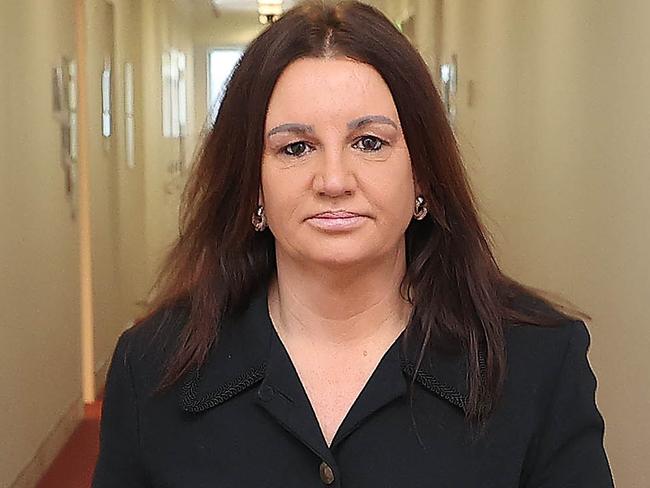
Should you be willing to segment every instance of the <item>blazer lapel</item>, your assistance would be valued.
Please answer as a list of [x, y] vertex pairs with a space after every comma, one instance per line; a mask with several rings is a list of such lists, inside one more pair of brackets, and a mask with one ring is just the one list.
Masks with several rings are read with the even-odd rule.
[[421, 386], [465, 412], [468, 398], [467, 363], [465, 356], [461, 354], [451, 355], [445, 355], [432, 350], [424, 354], [422, 362], [416, 372], [417, 359], [418, 355], [412, 350], [410, 354], [400, 350], [401, 368], [409, 379], [415, 379]]
[[256, 295], [242, 314], [234, 315], [225, 320], [220, 329], [217, 341], [212, 347], [204, 365], [191, 371], [182, 382], [180, 390], [179, 401], [181, 407], [184, 411], [197, 413], [219, 405], [254, 385], [263, 379], [269, 354], [271, 337], [269, 327], [262, 323], [269, 319], [265, 293]]
[[[296, 375], [295, 370], [285, 370], [291, 363], [275, 332], [268, 313], [266, 286], [262, 286], [252, 297], [247, 309], [225, 320], [220, 330], [218, 340], [213, 346], [204, 365], [191, 371], [182, 381], [179, 393], [179, 405], [184, 411], [196, 413], [215, 407], [261, 382], [258, 394], [262, 396], [269, 392], [268, 386], [279, 386], [278, 390], [293, 400], [306, 394], [287, 382], [289, 373]], [[406, 391], [407, 380], [412, 380], [415, 373], [415, 381], [427, 390], [465, 412], [468, 392], [467, 373], [467, 361], [464, 354], [447, 355], [427, 349], [417, 373], [415, 367], [420, 349], [410, 341], [403, 347], [404, 332], [387, 352], [381, 367], [383, 371], [375, 371], [372, 376], [380, 377], [386, 383], [368, 384], [366, 388], [372, 388], [371, 403], [362, 410], [375, 409]]]

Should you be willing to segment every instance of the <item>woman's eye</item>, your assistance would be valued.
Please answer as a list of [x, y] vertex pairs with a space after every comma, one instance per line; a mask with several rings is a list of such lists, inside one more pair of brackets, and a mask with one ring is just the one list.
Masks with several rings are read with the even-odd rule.
[[359, 138], [358, 142], [360, 145], [360, 150], [368, 152], [373, 152], [378, 151], [382, 149], [383, 145], [387, 145], [387, 141], [385, 141], [377, 137], [373, 136], [366, 135]]
[[[354, 143], [353, 147], [357, 148], [364, 152], [379, 152], [384, 146], [388, 145], [388, 142], [375, 136], [366, 135], [361, 137]], [[309, 152], [310, 146], [306, 141], [296, 141], [281, 148], [279, 152], [283, 155], [294, 158], [298, 158], [304, 156]]]
[[284, 155], [295, 157], [299, 157], [303, 155], [305, 151], [308, 146], [305, 141], [298, 141], [287, 145], [282, 148], [281, 151]]

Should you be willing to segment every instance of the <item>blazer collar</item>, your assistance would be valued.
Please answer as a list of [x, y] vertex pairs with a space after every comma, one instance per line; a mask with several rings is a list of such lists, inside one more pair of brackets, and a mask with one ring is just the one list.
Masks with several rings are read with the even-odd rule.
[[[283, 363], [277, 358], [284, 355], [284, 365], [288, 363], [285, 350], [272, 324], [268, 311], [266, 286], [262, 286], [252, 297], [247, 308], [241, 313], [232, 315], [222, 322], [218, 338], [203, 365], [190, 371], [181, 382], [179, 394], [179, 404], [184, 411], [198, 413], [221, 404], [270, 376], [276, 381], [282, 381], [282, 373], [276, 366]], [[467, 375], [467, 362], [464, 354], [446, 355], [427, 349], [414, 380], [428, 391], [465, 412], [468, 392]], [[406, 390], [406, 386], [413, 377], [418, 356], [418, 347], [409, 342], [408, 349], [403, 350], [404, 331], [386, 353], [386, 369], [382, 373], [392, 384], [385, 387], [395, 387], [400, 393]]]

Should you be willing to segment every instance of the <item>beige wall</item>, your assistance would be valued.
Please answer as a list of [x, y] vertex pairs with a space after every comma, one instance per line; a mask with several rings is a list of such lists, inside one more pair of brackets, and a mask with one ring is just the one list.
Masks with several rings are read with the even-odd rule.
[[[172, 1], [150, 0], [134, 1], [114, 0], [113, 26], [114, 46], [114, 133], [109, 144], [101, 138], [100, 100], [98, 74], [103, 63], [106, 39], [110, 33], [103, 0], [89, 0], [87, 12], [87, 38], [89, 62], [90, 156], [92, 233], [95, 329], [95, 370], [99, 370], [110, 358], [118, 333], [140, 312], [164, 252], [177, 235], [179, 197], [185, 176], [171, 167], [182, 156], [189, 159], [197, 137], [194, 110], [194, 55], [191, 17], [182, 10], [177, 9]], [[187, 58], [188, 111], [189, 124], [184, 152], [180, 147], [178, 139], [163, 138], [161, 100], [162, 95], [161, 62], [163, 51], [171, 48], [183, 51]], [[126, 165], [124, 127], [124, 65], [127, 61], [133, 63], [135, 70], [135, 102], [136, 148], [135, 167], [130, 168]]]
[[[81, 395], [80, 293], [79, 268], [79, 213], [74, 221], [64, 191], [63, 173], [59, 164], [59, 125], [52, 114], [51, 70], [63, 55], [76, 59], [74, 1], [11, 0], [0, 3], [1, 66], [11, 70], [11, 76], [0, 76], [2, 157], [0, 168], [0, 220], [4, 226], [0, 243], [0, 357], [0, 431], [5, 442], [0, 443], [0, 486], [9, 486], [20, 476], [21, 486], [28, 486], [41, 461], [51, 461], [51, 447], [62, 440], [61, 429], [73, 428]], [[140, 310], [138, 303], [145, 299], [161, 249], [175, 237], [181, 178], [170, 178], [167, 162], [178, 157], [176, 142], [162, 139], [160, 105], [160, 60], [163, 47], [176, 47], [188, 53], [189, 107], [193, 107], [193, 51], [189, 20], [173, 10], [172, 2], [119, 0], [87, 0], [85, 10], [88, 123], [79, 133], [88, 140], [93, 290], [94, 374], [104, 373], [118, 334]], [[135, 92], [136, 156], [134, 169], [126, 166], [124, 140], [124, 62], [135, 64]], [[101, 74], [105, 55], [113, 56], [113, 134], [108, 142], [101, 137]], [[196, 130], [191, 126], [187, 144], [190, 152], [195, 143]]]
[[145, 196], [145, 243], [147, 268], [144, 283], [151, 283], [160, 265], [161, 259], [178, 233], [178, 209], [180, 194], [187, 175], [186, 171], [180, 174], [170, 171], [169, 166], [179, 158], [179, 141], [162, 137], [161, 97], [162, 89], [160, 78], [162, 52], [167, 49], [175, 48], [185, 53], [187, 59], [188, 107], [189, 126], [183, 154], [186, 168], [191, 164], [196, 146], [205, 123], [207, 113], [206, 106], [206, 56], [210, 47], [245, 46], [263, 27], [257, 21], [256, 15], [246, 14], [230, 14], [218, 18], [201, 16], [195, 17], [169, 0], [141, 0], [143, 77], [142, 85], [147, 94], [143, 107], [143, 155], [145, 170], [144, 182]]
[[[484, 2], [458, 0], [445, 2], [444, 45], [443, 62], [457, 52], [459, 65], [458, 134], [488, 222], [495, 234], [499, 258], [506, 270], [526, 282], [561, 293], [593, 317], [590, 359], [599, 380], [598, 403], [606, 419], [606, 442], [618, 487], [650, 486], [647, 453], [650, 449], [650, 422], [646, 419], [650, 404], [650, 331], [647, 326], [650, 313], [650, 197], [647, 188], [650, 181], [650, 109], [650, 58], [646, 50], [650, 43], [650, 32], [645, 24], [650, 15], [650, 3], [640, 0], [619, 2], [504, 0]], [[468, 81], [475, 84], [474, 104], [469, 106]]]
[[[144, 120], [143, 107], [147, 88], [144, 84], [141, 38], [142, 34], [141, 11], [138, 0], [113, 0], [115, 7], [114, 19], [115, 23], [115, 99], [114, 126], [116, 130], [114, 143], [117, 151], [117, 178], [118, 206], [116, 210], [119, 217], [119, 256], [121, 303], [121, 315], [116, 319], [115, 327], [120, 327], [128, 320], [134, 317], [141, 309], [137, 304], [146, 297], [149, 285], [146, 274], [146, 253], [144, 225], [145, 217], [145, 196], [143, 191], [144, 185], [145, 165], [143, 144], [144, 138]], [[126, 160], [124, 100], [124, 65], [128, 62], [134, 65], [135, 134], [135, 152], [134, 167], [128, 167]]]
[[[51, 70], [63, 55], [76, 59], [74, 1], [11, 0], [0, 3], [0, 56], [5, 72], [0, 79], [0, 135], [3, 148], [0, 165], [0, 219], [3, 229], [0, 240], [0, 431], [4, 441], [0, 443], [0, 486], [8, 486], [20, 476], [20, 486], [30, 486], [32, 475], [56, 453], [50, 452], [74, 426], [81, 397], [81, 374], [79, 248], [79, 212], [74, 220], [64, 190], [64, 175], [59, 163], [59, 127], [51, 108]], [[94, 374], [103, 374], [118, 335], [138, 310], [137, 302], [145, 297], [148, 284], [146, 264], [144, 166], [142, 143], [142, 96], [144, 92], [140, 46], [140, 10], [136, 1], [114, 0], [112, 16], [105, 0], [86, 1], [86, 35], [89, 125], [83, 131], [89, 143], [94, 324]], [[136, 165], [132, 169], [125, 166], [123, 65], [127, 60], [135, 64], [136, 98]], [[101, 112], [100, 79], [104, 56], [113, 46], [113, 135], [109, 144], [101, 138]]]
[[[145, 165], [142, 156], [142, 101], [144, 90], [140, 84], [142, 67], [139, 39], [140, 26], [138, 5], [130, 0], [86, 0], [86, 24], [88, 99], [88, 123], [91, 230], [94, 327], [94, 369], [96, 373], [104, 372], [114, 347], [116, 338], [139, 311], [138, 302], [145, 298], [147, 290], [145, 259], [146, 254], [144, 177]], [[127, 61], [134, 65], [134, 81], [136, 140], [135, 167], [129, 168], [126, 162], [124, 100], [124, 66]], [[112, 59], [112, 134], [110, 138], [103, 138], [101, 128], [101, 75], [106, 55]]]
[[169, 245], [178, 234], [178, 209], [180, 192], [186, 176], [170, 168], [183, 154], [180, 148], [178, 139], [163, 138], [162, 127], [161, 99], [162, 95], [161, 67], [163, 51], [172, 48], [180, 50], [185, 53], [187, 62], [188, 108], [189, 125], [184, 154], [187, 161], [196, 142], [197, 129], [193, 126], [196, 119], [194, 113], [194, 52], [191, 34], [192, 19], [189, 15], [175, 7], [171, 0], [141, 0], [142, 35], [142, 50], [143, 69], [142, 88], [146, 93], [143, 108], [143, 126], [144, 134], [143, 143], [145, 214], [146, 283], [150, 283], [159, 267], [160, 261]]
[[8, 487], [34, 455], [43, 440], [60, 419], [80, 397], [79, 268], [77, 222], [70, 217], [70, 207], [65, 195], [63, 173], [59, 161], [59, 127], [52, 113], [51, 71], [63, 55], [74, 58], [74, 0], [5, 0], [0, 3], [0, 51], [2, 70], [0, 96], [0, 131], [3, 135], [0, 162], [0, 356], [0, 485]]
[[[102, 75], [105, 59], [115, 66], [114, 44], [114, 7], [104, 0], [95, 0], [87, 2], [86, 13], [86, 38], [88, 42], [87, 54], [88, 60], [86, 73], [88, 86], [88, 124], [87, 128], [89, 158], [92, 264], [93, 296], [95, 371], [100, 370], [108, 357], [117, 331], [122, 324], [118, 324], [121, 299], [119, 257], [119, 220], [121, 216], [117, 211], [118, 205], [117, 171], [119, 162], [116, 144], [116, 132], [120, 129], [113, 119], [113, 134], [109, 137], [102, 136]], [[112, 113], [116, 113], [120, 110], [116, 104], [114, 88]], [[116, 84], [116, 74], [113, 68], [112, 75], [112, 86]]]

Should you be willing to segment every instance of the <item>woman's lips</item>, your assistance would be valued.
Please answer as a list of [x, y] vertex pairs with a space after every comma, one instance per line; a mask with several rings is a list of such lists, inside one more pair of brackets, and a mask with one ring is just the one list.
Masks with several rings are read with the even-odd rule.
[[348, 218], [361, 216], [359, 214], [351, 212], [345, 211], [330, 211], [326, 212], [322, 212], [311, 218]]
[[367, 217], [359, 214], [343, 211], [336, 211], [332, 212], [324, 212], [316, 215], [308, 219], [308, 222], [315, 227], [321, 230], [330, 231], [343, 231], [353, 229], [363, 224]]

